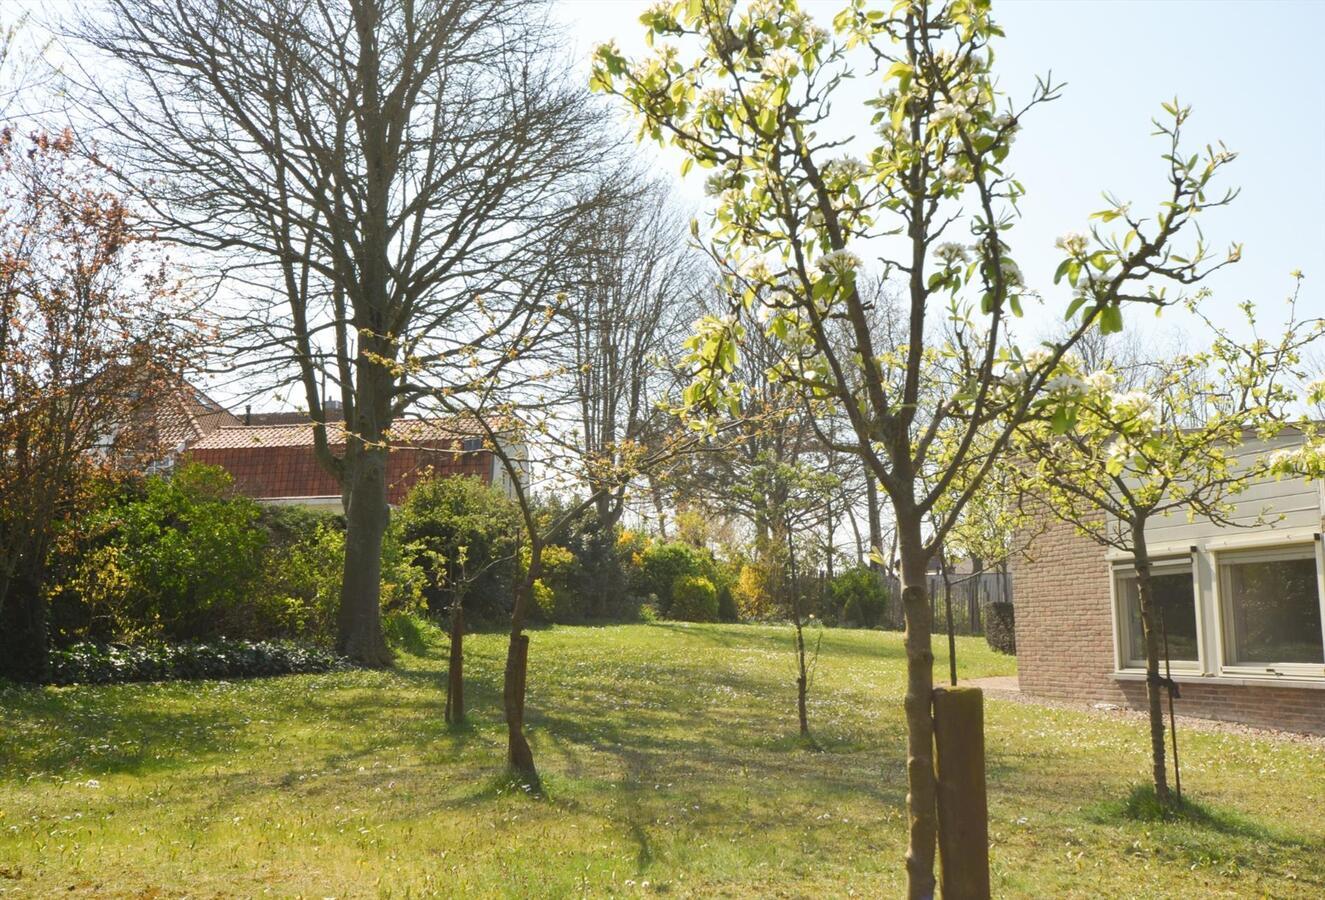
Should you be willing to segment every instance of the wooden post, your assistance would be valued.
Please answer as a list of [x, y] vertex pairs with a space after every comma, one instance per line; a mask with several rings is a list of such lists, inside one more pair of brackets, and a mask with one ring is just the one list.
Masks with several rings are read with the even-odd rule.
[[991, 893], [988, 853], [988, 822], [983, 732], [983, 697], [978, 687], [935, 687], [933, 698], [936, 752], [935, 765], [938, 782], [938, 810], [941, 889], [944, 900], [989, 900]]

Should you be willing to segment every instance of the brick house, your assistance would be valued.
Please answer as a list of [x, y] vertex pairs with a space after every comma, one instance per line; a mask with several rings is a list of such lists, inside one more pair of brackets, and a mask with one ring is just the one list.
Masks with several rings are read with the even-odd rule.
[[[314, 453], [313, 428], [305, 412], [246, 413], [237, 417], [194, 386], [181, 380], [179, 388], [165, 393], [151, 405], [152, 439], [158, 460], [149, 471], [168, 472], [178, 461], [192, 461], [219, 466], [232, 474], [237, 492], [264, 502], [341, 510], [341, 492], [334, 478], [319, 464]], [[498, 457], [485, 447], [484, 432], [473, 420], [460, 417], [398, 419], [390, 432], [391, 449], [387, 462], [388, 500], [393, 506], [401, 503], [412, 487], [427, 475], [472, 475], [511, 494], [514, 489]], [[327, 403], [328, 436], [333, 452], [343, 452], [346, 437], [338, 403]], [[523, 447], [515, 446], [512, 457], [522, 461], [528, 458]]]
[[[267, 503], [335, 509], [341, 508], [341, 491], [334, 477], [319, 464], [314, 452], [313, 427], [302, 414], [261, 414], [245, 416], [247, 421], [218, 426], [189, 446], [182, 458], [223, 468], [231, 474], [238, 492]], [[478, 426], [459, 418], [398, 419], [390, 433], [392, 447], [387, 459], [388, 502], [400, 504], [413, 486], [426, 476], [473, 476], [511, 492], [511, 483], [499, 459], [486, 447]], [[328, 439], [334, 453], [342, 452], [346, 441], [343, 423], [328, 423]]]
[[[1325, 494], [1320, 482], [1287, 479], [1254, 483], [1236, 499], [1235, 528], [1178, 515], [1152, 523], [1148, 529], [1156, 603], [1163, 611], [1169, 637], [1171, 666], [1181, 693], [1175, 704], [1177, 713], [1262, 726], [1325, 734], [1325, 558], [1321, 540]], [[1145, 706], [1144, 663], [1133, 569], [1128, 558], [1085, 537], [1046, 514], [1038, 524], [1027, 554], [1012, 564], [1017, 591], [1015, 624], [1020, 687], [1024, 693], [1053, 698], [1112, 703], [1139, 709]], [[1253, 453], [1266, 449], [1251, 443], [1244, 452]], [[1286, 437], [1277, 442], [1287, 445], [1299, 438]]]

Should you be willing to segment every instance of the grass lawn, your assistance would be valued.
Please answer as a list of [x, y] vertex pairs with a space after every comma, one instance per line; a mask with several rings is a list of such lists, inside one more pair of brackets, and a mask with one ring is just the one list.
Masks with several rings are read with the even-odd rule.
[[[548, 791], [541, 800], [501, 783], [505, 733], [498, 708], [504, 636], [483, 634], [468, 641], [472, 728], [450, 733], [442, 721], [444, 669], [440, 646], [400, 657], [398, 670], [235, 682], [0, 690], [0, 896], [298, 896], [319, 897], [669, 895], [796, 897], [900, 895], [905, 837], [901, 641], [896, 633], [827, 632], [812, 690], [810, 721], [823, 750], [808, 750], [795, 739], [794, 678], [789, 629], [741, 626], [638, 625], [534, 632], [528, 697], [531, 739]], [[1175, 823], [1139, 819], [1125, 801], [1147, 774], [1146, 736], [1130, 722], [993, 700], [987, 702], [991, 832], [996, 897], [1319, 897], [1325, 894], [1325, 751], [1288, 743], [1188, 731], [1183, 737], [1184, 786], [1204, 810]], [[959, 639], [960, 668], [966, 677], [1012, 673], [1014, 664], [974, 639]]]

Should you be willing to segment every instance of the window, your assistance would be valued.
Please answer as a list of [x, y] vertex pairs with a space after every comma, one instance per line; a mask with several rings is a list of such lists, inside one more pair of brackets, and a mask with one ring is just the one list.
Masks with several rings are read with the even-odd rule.
[[[1167, 634], [1168, 660], [1174, 667], [1190, 669], [1199, 668], [1199, 642], [1194, 584], [1190, 562], [1185, 559], [1180, 561], [1163, 561], [1152, 564], [1151, 577], [1152, 600], [1154, 613], [1153, 624], [1158, 638], [1161, 666], [1165, 657], [1164, 638]], [[1118, 572], [1116, 576], [1120, 628], [1119, 645], [1125, 667], [1144, 668], [1146, 663], [1145, 640], [1142, 626], [1138, 582], [1135, 572], [1129, 567]]]
[[1229, 665], [1276, 671], [1308, 671], [1318, 675], [1325, 658], [1323, 645], [1319, 578], [1315, 547], [1311, 545], [1267, 551], [1220, 555], [1219, 563], [1225, 662]]

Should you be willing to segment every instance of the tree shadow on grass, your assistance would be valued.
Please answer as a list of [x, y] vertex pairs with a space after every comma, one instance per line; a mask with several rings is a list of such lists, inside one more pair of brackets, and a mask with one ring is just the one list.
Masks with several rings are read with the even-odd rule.
[[1299, 849], [1313, 849], [1312, 843], [1279, 832], [1246, 818], [1231, 810], [1222, 810], [1190, 798], [1166, 803], [1159, 800], [1152, 785], [1134, 785], [1123, 797], [1098, 803], [1087, 811], [1087, 819], [1095, 824], [1154, 823], [1183, 826], [1229, 836], [1276, 844]]
[[[5, 692], [0, 712], [6, 722], [6, 738], [0, 742], [0, 777], [24, 777], [39, 772], [59, 774], [72, 770], [92, 774], [143, 774], [194, 765], [194, 755], [223, 751], [232, 744], [232, 735], [242, 726], [242, 718], [236, 711], [171, 709], [174, 698], [157, 696], [150, 685], [126, 685], [109, 687], [35, 688]], [[183, 746], [187, 754], [177, 752]]]

